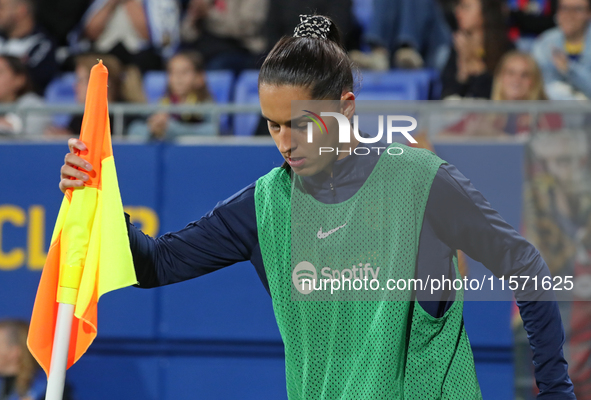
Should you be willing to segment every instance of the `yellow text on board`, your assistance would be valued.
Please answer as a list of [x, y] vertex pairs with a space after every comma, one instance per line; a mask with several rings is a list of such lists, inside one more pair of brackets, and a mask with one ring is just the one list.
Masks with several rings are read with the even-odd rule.
[[[26, 209], [17, 205], [5, 204], [0, 204], [0, 271], [9, 271], [18, 269], [26, 266], [29, 270], [41, 270], [44, 265], [49, 244], [46, 240], [46, 214], [44, 205], [31, 205]], [[141, 206], [128, 206], [123, 209], [130, 215], [132, 223], [140, 228], [145, 233], [150, 236], [155, 236], [159, 229], [159, 219], [157, 214], [152, 208]], [[8, 224], [12, 225], [14, 229], [23, 229], [26, 233], [26, 237], [21, 245], [17, 244], [7, 248], [7, 239], [4, 233]], [[49, 239], [52, 233], [49, 232]]]

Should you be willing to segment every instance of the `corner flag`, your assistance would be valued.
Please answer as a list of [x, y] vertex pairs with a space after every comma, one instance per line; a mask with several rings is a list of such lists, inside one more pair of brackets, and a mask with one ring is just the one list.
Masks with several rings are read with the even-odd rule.
[[53, 233], [50, 247], [36, 296], [27, 343], [30, 350], [49, 377], [50, 371], [59, 306], [69, 304], [74, 309], [67, 358], [67, 368], [74, 364], [86, 351], [97, 334], [97, 302], [101, 295], [110, 291], [137, 283], [117, 179], [112, 149], [107, 100], [108, 70], [100, 61], [91, 71], [80, 138], [89, 150], [78, 154], [93, 166], [89, 180], [80, 188], [69, 188], [64, 196]]

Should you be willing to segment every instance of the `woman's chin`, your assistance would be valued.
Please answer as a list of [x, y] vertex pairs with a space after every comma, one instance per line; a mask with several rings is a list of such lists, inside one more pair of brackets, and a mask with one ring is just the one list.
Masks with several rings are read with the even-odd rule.
[[320, 169], [315, 165], [310, 165], [310, 163], [307, 163], [301, 167], [297, 168], [292, 167], [292, 171], [299, 176], [306, 177], [315, 175], [319, 173]]
[[314, 175], [318, 172], [313, 170], [314, 169], [303, 167], [305, 168], [292, 168], [292, 171], [299, 176], [305, 177]]

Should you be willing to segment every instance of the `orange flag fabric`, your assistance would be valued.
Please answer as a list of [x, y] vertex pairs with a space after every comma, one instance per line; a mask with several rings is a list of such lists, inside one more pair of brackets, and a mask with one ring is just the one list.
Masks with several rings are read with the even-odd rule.
[[108, 70], [100, 61], [91, 71], [80, 138], [88, 149], [78, 155], [94, 166], [89, 174], [90, 178], [83, 187], [67, 190], [61, 205], [51, 241], [50, 247], [39, 285], [32, 315], [27, 343], [30, 350], [48, 376], [50, 366], [59, 302], [75, 305], [69, 349], [67, 367], [73, 365], [86, 351], [97, 335], [97, 303], [101, 294], [137, 283], [117, 179], [112, 149], [107, 99]]

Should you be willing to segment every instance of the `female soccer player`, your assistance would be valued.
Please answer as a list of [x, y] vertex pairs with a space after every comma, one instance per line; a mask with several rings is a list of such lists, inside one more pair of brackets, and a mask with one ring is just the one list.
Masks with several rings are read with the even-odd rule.
[[[157, 287], [197, 277], [240, 261], [251, 260], [273, 301], [274, 311], [285, 347], [287, 387], [289, 399], [481, 399], [481, 394], [475, 372], [472, 353], [463, 324], [463, 291], [440, 291], [436, 302], [419, 291], [393, 298], [365, 291], [339, 293], [332, 298], [315, 283], [313, 294], [298, 290], [299, 271], [315, 276], [345, 277], [347, 269], [354, 279], [381, 277], [425, 279], [432, 272], [458, 278], [456, 249], [461, 249], [499, 276], [524, 275], [543, 277], [550, 274], [537, 250], [508, 225], [458, 170], [428, 151], [395, 144], [391, 153], [351, 135], [350, 143], [339, 143], [335, 118], [326, 118], [328, 132], [314, 131], [312, 143], [308, 143], [306, 127], [292, 114], [292, 100], [333, 100], [342, 104], [341, 113], [350, 119], [354, 113], [353, 74], [350, 60], [339, 44], [338, 30], [327, 17], [304, 15], [293, 36], [281, 39], [266, 58], [259, 75], [259, 91], [262, 114], [286, 163], [219, 204], [209, 213], [180, 231], [152, 239], [128, 222], [129, 238], [140, 287]], [[519, 301], [520, 311], [534, 351], [535, 371], [541, 398], [575, 399], [562, 350], [564, 335], [556, 301]], [[69, 139], [70, 152], [61, 171], [60, 190], [82, 186], [91, 167], [73, 153], [86, 148], [81, 141]], [[340, 150], [318, 154], [321, 147]]]

